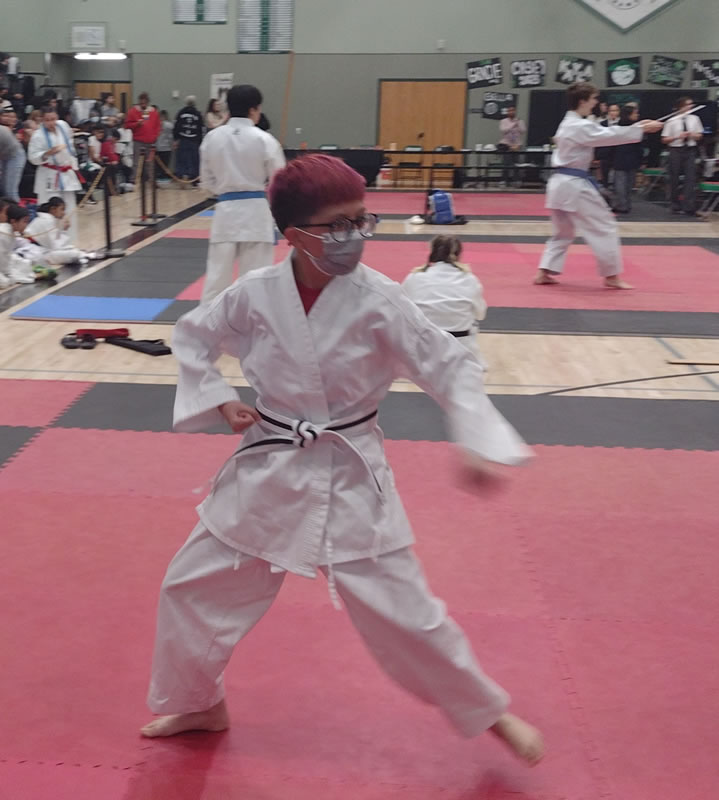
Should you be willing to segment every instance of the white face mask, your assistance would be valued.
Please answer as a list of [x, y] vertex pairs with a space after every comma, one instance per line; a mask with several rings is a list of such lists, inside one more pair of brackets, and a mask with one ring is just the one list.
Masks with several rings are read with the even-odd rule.
[[303, 232], [322, 241], [322, 253], [318, 258], [301, 247], [302, 251], [319, 271], [331, 277], [346, 275], [352, 272], [358, 265], [361, 259], [364, 247], [365, 239], [357, 230], [353, 230], [348, 241], [338, 242], [328, 233], [318, 236], [303, 230]]

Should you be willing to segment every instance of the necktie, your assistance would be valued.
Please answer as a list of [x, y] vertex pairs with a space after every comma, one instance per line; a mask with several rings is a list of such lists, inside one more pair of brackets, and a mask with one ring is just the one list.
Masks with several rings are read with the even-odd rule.
[[[682, 123], [684, 133], [688, 132], [687, 123], [687, 118], [688, 117], [684, 116], [682, 118]], [[689, 140], [685, 137], [682, 142], [682, 147], [687, 147], [689, 144]]]

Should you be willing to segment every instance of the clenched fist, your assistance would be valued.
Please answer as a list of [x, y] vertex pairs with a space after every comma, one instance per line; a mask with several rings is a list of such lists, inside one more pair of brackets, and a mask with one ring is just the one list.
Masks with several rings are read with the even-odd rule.
[[220, 411], [230, 426], [233, 432], [240, 433], [244, 431], [260, 419], [259, 413], [254, 408], [239, 401], [230, 401], [219, 406]]

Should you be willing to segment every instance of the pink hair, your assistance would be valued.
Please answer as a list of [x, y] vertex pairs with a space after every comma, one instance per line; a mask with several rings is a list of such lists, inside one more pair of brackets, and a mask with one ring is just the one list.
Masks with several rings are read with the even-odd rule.
[[280, 231], [306, 221], [325, 207], [363, 199], [365, 192], [365, 183], [363, 178], [354, 170], [337, 157], [317, 154], [309, 154], [290, 161], [287, 166], [276, 173], [269, 188], [269, 199], [272, 213]]

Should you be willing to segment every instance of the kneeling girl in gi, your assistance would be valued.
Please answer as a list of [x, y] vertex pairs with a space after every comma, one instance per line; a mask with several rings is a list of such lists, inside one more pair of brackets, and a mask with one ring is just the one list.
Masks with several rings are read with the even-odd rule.
[[[293, 248], [282, 263], [250, 271], [214, 299], [183, 317], [176, 326], [173, 347], [180, 369], [174, 411], [174, 430], [193, 433], [223, 421], [244, 435], [235, 453], [217, 473], [209, 494], [198, 508], [199, 522], [169, 566], [160, 594], [156, 640], [148, 702], [158, 717], [141, 730], [146, 737], [170, 736], [191, 729], [219, 731], [229, 726], [222, 675], [235, 647], [272, 605], [288, 571], [311, 579], [324, 572], [335, 604], [341, 599], [352, 621], [380, 666], [407, 691], [440, 708], [460, 733], [473, 737], [489, 729], [530, 765], [542, 758], [542, 738], [535, 728], [508, 712], [509, 695], [482, 671], [462, 630], [447, 614], [443, 602], [432, 595], [413, 549], [413, 535], [386, 458], [377, 418], [377, 407], [400, 372], [422, 387], [444, 408], [468, 468], [479, 479], [495, 474], [490, 462], [520, 464], [532, 454], [483, 392], [483, 369], [474, 355], [427, 320], [397, 284], [360, 262], [365, 240], [372, 235], [377, 219], [364, 208], [365, 180], [339, 159], [321, 154], [294, 159], [276, 174], [269, 189], [271, 210], [279, 228]], [[236, 357], [258, 398], [255, 408], [245, 405], [214, 364], [223, 352]]]
[[401, 284], [406, 294], [420, 309], [430, 321], [456, 338], [466, 347], [479, 355], [476, 333], [479, 329], [479, 322], [485, 318], [487, 309], [482, 285], [467, 265], [461, 263], [462, 244], [458, 237], [441, 234], [432, 239], [427, 263], [413, 270]]
[[24, 233], [25, 237], [30, 239], [38, 245], [41, 249], [43, 261], [51, 266], [65, 265], [75, 262], [86, 264], [89, 260], [89, 255], [75, 246], [68, 233], [70, 222], [66, 217], [66, 203], [60, 196], [53, 196], [45, 203], [39, 206], [37, 215], [27, 227]]

